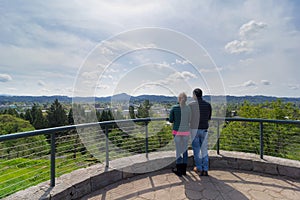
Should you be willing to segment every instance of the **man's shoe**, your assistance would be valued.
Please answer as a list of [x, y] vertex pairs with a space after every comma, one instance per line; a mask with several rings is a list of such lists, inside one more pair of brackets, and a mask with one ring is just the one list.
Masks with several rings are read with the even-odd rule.
[[202, 176], [208, 176], [208, 171], [203, 171], [202, 174]]

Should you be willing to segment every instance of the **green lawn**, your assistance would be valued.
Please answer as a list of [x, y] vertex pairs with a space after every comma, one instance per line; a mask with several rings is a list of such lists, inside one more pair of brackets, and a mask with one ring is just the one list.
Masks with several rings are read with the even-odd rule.
[[[34, 159], [17, 158], [8, 160], [4, 159], [0, 159], [0, 199], [11, 194], [16, 192], [38, 184], [45, 181], [50, 180], [50, 160], [42, 159], [36, 160]], [[65, 158], [56, 158], [56, 175], [57, 177], [62, 175], [73, 171], [80, 168], [83, 168], [96, 162], [89, 160], [85, 157], [81, 156], [75, 159]]]
[[49, 168], [50, 164], [49, 160], [35, 160], [20, 158], [9, 160], [0, 160], [0, 198], [2, 198], [17, 191], [24, 189], [37, 184], [44, 181], [49, 180], [50, 172]]

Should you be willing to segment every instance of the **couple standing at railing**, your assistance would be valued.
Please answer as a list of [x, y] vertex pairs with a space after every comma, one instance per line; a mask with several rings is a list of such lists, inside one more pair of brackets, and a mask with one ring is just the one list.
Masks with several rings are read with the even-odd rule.
[[208, 130], [209, 124], [208, 122], [211, 118], [211, 114], [212, 110], [211, 105], [207, 102], [203, 100], [202, 95], [202, 89], [196, 88], [193, 92], [193, 99], [195, 100], [187, 105], [186, 103], [187, 99], [187, 95], [184, 93], [180, 93], [178, 97], [178, 104], [172, 107], [169, 117], [169, 121], [173, 124], [172, 133], [174, 137], [175, 144], [176, 150], [176, 169], [172, 169], [174, 173], [179, 176], [186, 175], [186, 171], [188, 158], [188, 144], [189, 138], [191, 135], [192, 146], [194, 157], [195, 165], [193, 169], [196, 173], [202, 176], [208, 176], [208, 171], [209, 167], [208, 162], [209, 161], [208, 154]]

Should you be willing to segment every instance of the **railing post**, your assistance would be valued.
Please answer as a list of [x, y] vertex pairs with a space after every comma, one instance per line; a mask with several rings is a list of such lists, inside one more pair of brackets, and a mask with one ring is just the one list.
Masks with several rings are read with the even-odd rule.
[[105, 136], [106, 140], [105, 139], [106, 143], [106, 149], [105, 147], [106, 151], [106, 168], [110, 167], [109, 166], [109, 146], [108, 131], [108, 125], [105, 125], [105, 134], [106, 138]]
[[149, 123], [145, 122], [145, 148], [146, 158], [148, 158], [148, 124]]
[[56, 142], [55, 133], [52, 133], [51, 136], [51, 161], [50, 161], [51, 163], [50, 182], [51, 187], [54, 187], [55, 185], [55, 159], [56, 155], [54, 154], [56, 154], [55, 143]]
[[221, 121], [217, 120], [217, 153], [219, 156], [220, 152], [220, 138], [219, 140], [220, 136], [220, 126], [219, 128], [220, 124], [220, 122]]
[[264, 152], [264, 148], [263, 133], [263, 122], [260, 122], [260, 158], [263, 159]]

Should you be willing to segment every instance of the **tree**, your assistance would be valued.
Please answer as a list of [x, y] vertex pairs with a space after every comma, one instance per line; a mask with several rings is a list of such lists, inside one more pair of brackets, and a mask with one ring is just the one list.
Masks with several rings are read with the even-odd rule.
[[68, 124], [70, 125], [74, 125], [73, 111], [73, 109], [71, 108], [68, 114]]
[[107, 110], [107, 111], [103, 110], [101, 113], [99, 122], [100, 121], [109, 121], [114, 120], [114, 118], [112, 114], [111, 110]]
[[[273, 123], [263, 123], [264, 151], [267, 155], [277, 156], [300, 159], [298, 150], [300, 142], [298, 138], [299, 128], [292, 125]], [[259, 123], [251, 122], [231, 122], [226, 124], [224, 129], [222, 130], [222, 134], [221, 148], [225, 150], [232, 150], [259, 153]], [[245, 102], [237, 111], [239, 117], [248, 118], [258, 118], [277, 119], [281, 120], [288, 119], [295, 120], [299, 119], [299, 109], [297, 106], [290, 103], [284, 103], [280, 100], [272, 102], [266, 102], [262, 104], [250, 104], [249, 102]]]
[[62, 105], [59, 102], [57, 98], [51, 105], [50, 109], [47, 111], [47, 115], [48, 125], [50, 127], [54, 127], [63, 126], [67, 124], [67, 116], [65, 110], [64, 110]]
[[26, 109], [24, 119], [28, 121], [29, 121], [32, 125], [33, 121], [31, 113], [31, 110], [30, 109]]
[[150, 109], [152, 105], [150, 104], [149, 100], [146, 100], [138, 107], [137, 112], [137, 118], [146, 118], [150, 117]]
[[135, 119], [136, 118], [135, 115], [134, 110], [134, 106], [130, 105], [129, 108], [129, 114], [131, 119]]
[[19, 115], [17, 111], [15, 111], [17, 110], [13, 108], [9, 108], [5, 110], [1, 113], [3, 114], [7, 114], [12, 115], [18, 117], [19, 117]]
[[40, 107], [37, 106], [39, 105], [34, 104], [31, 110], [31, 123], [35, 128], [36, 129], [41, 129], [47, 127], [47, 123], [46, 119], [43, 115], [42, 111]]

